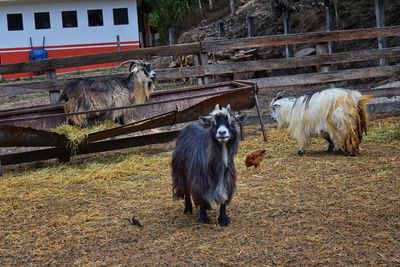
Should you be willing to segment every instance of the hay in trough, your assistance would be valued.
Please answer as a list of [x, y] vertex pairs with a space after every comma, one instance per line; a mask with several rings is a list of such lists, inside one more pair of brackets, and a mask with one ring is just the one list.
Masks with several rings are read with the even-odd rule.
[[91, 133], [97, 132], [113, 128], [119, 126], [115, 122], [108, 120], [102, 122], [98, 122], [91, 126], [84, 128], [74, 125], [62, 124], [51, 130], [56, 133], [65, 135], [69, 141], [68, 145], [71, 149], [72, 153], [75, 153], [78, 146], [85, 143], [88, 135]]

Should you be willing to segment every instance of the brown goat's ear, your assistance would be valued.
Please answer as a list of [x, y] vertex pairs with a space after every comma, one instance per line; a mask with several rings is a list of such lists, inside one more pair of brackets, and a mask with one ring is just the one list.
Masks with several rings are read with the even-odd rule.
[[200, 116], [199, 118], [199, 122], [204, 125], [208, 125], [211, 124], [211, 116]]

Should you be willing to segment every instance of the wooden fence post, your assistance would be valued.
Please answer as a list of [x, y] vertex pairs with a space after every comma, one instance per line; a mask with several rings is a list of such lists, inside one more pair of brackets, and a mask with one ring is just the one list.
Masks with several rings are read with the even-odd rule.
[[[327, 31], [328, 32], [334, 31], [335, 12], [334, 8], [335, 9], [333, 0], [325, 0], [325, 11], [326, 15]], [[336, 45], [334, 42], [330, 41], [329, 40], [328, 45], [329, 54], [331, 54], [335, 53], [336, 49]]]
[[[385, 15], [384, 4], [384, 0], [375, 0], [375, 4], [376, 22], [377, 28], [384, 27], [385, 25]], [[379, 37], [378, 40], [378, 48], [381, 49], [386, 48], [387, 46], [386, 38], [382, 37]], [[380, 60], [380, 64], [381, 66], [385, 66], [388, 65], [388, 62], [386, 58], [381, 58]]]
[[[201, 65], [201, 61], [200, 56], [199, 54], [193, 54], [193, 61], [195, 66], [199, 66]], [[204, 83], [203, 78], [199, 77], [197, 79], [197, 84], [199, 85], [203, 85]]]
[[[284, 34], [287, 35], [291, 33], [292, 32], [291, 27], [291, 12], [287, 9], [289, 8], [285, 7], [284, 16]], [[293, 45], [287, 45], [285, 46], [286, 58], [293, 57]]]
[[[60, 91], [58, 90], [50, 90], [49, 93], [49, 97], [50, 103], [58, 103], [60, 96]], [[46, 75], [48, 80], [56, 80], [57, 78], [56, 72], [55, 69], [50, 69], [52, 70], [47, 70]]]
[[[169, 45], [172, 46], [176, 43], [175, 42], [174, 29], [171, 27], [169, 28], [168, 29]], [[172, 62], [173, 61], [177, 59], [177, 55], [172, 55], [171, 58]]]
[[[316, 45], [316, 54], [319, 55], [324, 55], [329, 54], [329, 51], [328, 44], [324, 43], [320, 43]], [[332, 70], [332, 66], [330, 65], [317, 65], [317, 68], [319, 72], [324, 73], [329, 72]], [[332, 83], [328, 83], [329, 87], [334, 88], [336, 84]]]
[[[208, 54], [203, 52], [204, 53], [200, 53], [200, 64], [204, 66], [204, 65], [208, 65]], [[209, 84], [209, 78], [208, 76], [204, 76], [203, 79], [204, 84]]]
[[256, 36], [256, 32], [255, 28], [254, 17], [250, 16], [248, 18], [247, 16], [248, 32], [248, 37], [252, 37]]

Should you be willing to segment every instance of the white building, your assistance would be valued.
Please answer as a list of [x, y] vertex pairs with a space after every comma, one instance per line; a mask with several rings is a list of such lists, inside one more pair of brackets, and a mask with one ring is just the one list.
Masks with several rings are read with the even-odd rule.
[[[138, 5], [136, 0], [83, 0], [79, 1], [43, 0], [20, 0], [8, 1], [0, 0], [0, 64], [7, 64], [28, 61], [32, 42], [34, 48], [42, 48], [42, 43], [45, 39], [44, 47], [47, 51], [49, 58], [73, 56], [106, 52], [118, 51], [117, 42], [117, 36], [119, 36], [120, 50], [135, 49], [139, 47]], [[68, 71], [73, 69], [69, 68], [60, 71]], [[16, 75], [8, 75], [8, 77], [16, 77]]]

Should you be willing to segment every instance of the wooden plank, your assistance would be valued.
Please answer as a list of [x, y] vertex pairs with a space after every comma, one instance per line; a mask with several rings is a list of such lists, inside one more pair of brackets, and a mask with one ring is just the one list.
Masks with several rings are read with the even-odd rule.
[[280, 69], [301, 67], [317, 65], [325, 65], [341, 63], [359, 62], [361, 61], [376, 60], [383, 56], [395, 58], [396, 57], [400, 57], [400, 47], [393, 47], [380, 50], [376, 49], [351, 52], [346, 52], [329, 55], [310, 56], [304, 57], [284, 59], [277, 59], [265, 60], [251, 61], [237, 62], [218, 65], [214, 64], [212, 65], [204, 66], [204, 75], [216, 75], [230, 73], [249, 71], [256, 71]]
[[[72, 81], [81, 78], [74, 78], [72, 79], [54, 80], [35, 82], [22, 83], [10, 84], [6, 84], [0, 85], [0, 96], [7, 96], [19, 94], [27, 94], [40, 92], [53, 91], [55, 92], [64, 89], [67, 84]], [[204, 75], [203, 66], [196, 66], [194, 67], [179, 68], [169, 69], [165, 69], [155, 70], [157, 74], [157, 80], [160, 81], [170, 80], [191, 77], [200, 77]], [[115, 75], [106, 75], [87, 77], [94, 80], [103, 80], [108, 78], [121, 77], [124, 75], [122, 74]]]
[[191, 43], [187, 44], [182, 44], [171, 46], [165, 46], [144, 48], [133, 50], [86, 55], [82, 56], [59, 58], [55, 58], [38, 61], [25, 62], [21, 63], [0, 65], [0, 75], [37, 71], [62, 68], [82, 66], [114, 62], [121, 62], [130, 59], [145, 59], [151, 56], [166, 56], [199, 53], [200, 51], [200, 47], [199, 43]]
[[207, 41], [201, 42], [202, 52], [211, 52], [225, 50], [241, 49], [287, 45], [318, 43], [324, 42], [335, 41], [358, 40], [394, 36], [400, 36], [400, 26], [391, 26], [389, 27], [360, 29], [354, 30], [349, 30], [326, 32], [317, 32], [296, 34], [282, 35], [267, 36], [251, 38], [233, 39], [227, 40]]
[[[357, 62], [371, 60], [378, 60], [382, 57], [391, 58], [395, 58], [400, 57], [400, 47], [393, 47], [380, 50], [378, 49], [339, 53], [330, 55], [310, 56], [297, 58], [283, 59], [277, 59], [253, 61], [236, 62], [218, 65], [217, 64], [170, 69], [163, 69], [155, 70], [157, 74], [157, 80], [161, 81], [191, 77], [198, 77], [252, 71], [257, 71], [310, 66], [317, 65], [325, 65], [341, 63]], [[54, 90], [55, 91], [64, 89], [67, 83], [74, 79], [67, 80], [59, 80], [35, 82], [4, 85], [0, 85], [0, 95], [3, 96], [19, 94], [23, 94]], [[99, 80], [111, 77], [122, 76], [121, 75], [101, 76], [90, 77], [92, 79]]]
[[393, 66], [383, 66], [370, 68], [345, 70], [326, 73], [311, 73], [295, 75], [282, 76], [263, 78], [250, 80], [253, 82], [257, 83], [258, 87], [262, 89], [273, 87], [298, 86], [302, 85], [321, 84], [336, 82], [369, 78], [373, 78], [386, 77], [394, 75], [398, 75], [400, 72], [400, 65]]

